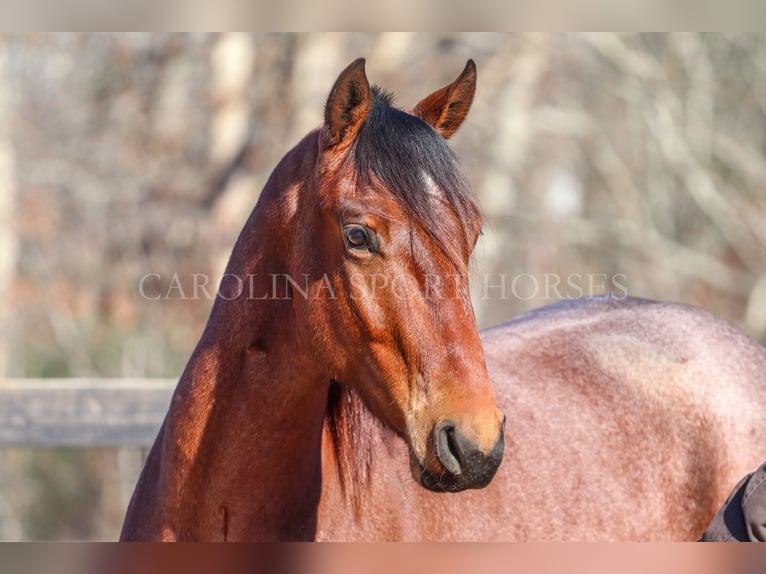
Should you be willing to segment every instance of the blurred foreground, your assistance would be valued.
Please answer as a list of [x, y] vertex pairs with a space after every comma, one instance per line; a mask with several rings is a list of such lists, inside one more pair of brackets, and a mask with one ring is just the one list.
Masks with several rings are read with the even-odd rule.
[[352, 574], [363, 570], [372, 574], [386, 574], [392, 571], [405, 573], [431, 570], [446, 574], [476, 572], [488, 574], [533, 571], [537, 574], [610, 574], [618, 571], [624, 574], [755, 574], [763, 571], [766, 558], [759, 545], [729, 545], [593, 543], [585, 545], [571, 544], [429, 544], [399, 545], [378, 543], [309, 545], [296, 544], [200, 545], [156, 545], [142, 544], [99, 546], [91, 544], [69, 545], [49, 545], [33, 544], [3, 548], [0, 554], [0, 568], [20, 574], [133, 574], [137, 572], [148, 574], [182, 571], [188, 574], [217, 571], [233, 574], [256, 571], [278, 574]]

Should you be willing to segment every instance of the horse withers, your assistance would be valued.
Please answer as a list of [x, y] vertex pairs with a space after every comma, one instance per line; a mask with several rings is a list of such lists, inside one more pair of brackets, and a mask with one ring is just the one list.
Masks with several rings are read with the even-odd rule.
[[305, 136], [276, 166], [236, 244], [206, 328], [181, 377], [167, 415], [139, 479], [123, 525], [122, 540], [254, 540], [395, 539], [418, 540], [535, 539], [696, 539], [738, 476], [762, 459], [766, 444], [757, 428], [766, 404], [766, 355], [759, 345], [721, 320], [693, 308], [636, 300], [583, 300], [546, 308], [479, 336], [468, 291], [468, 262], [483, 223], [447, 142], [471, 108], [477, 72], [471, 60], [456, 80], [405, 111], [394, 108], [389, 95], [368, 83], [362, 59], [342, 71], [327, 100], [323, 127]]

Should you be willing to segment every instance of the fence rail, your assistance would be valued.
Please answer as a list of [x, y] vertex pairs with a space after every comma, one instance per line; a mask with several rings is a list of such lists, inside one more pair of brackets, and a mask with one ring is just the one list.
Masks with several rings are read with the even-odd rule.
[[177, 380], [172, 379], [29, 379], [0, 379], [0, 446], [67, 446], [86, 447], [109, 446], [150, 446], [164, 418]]

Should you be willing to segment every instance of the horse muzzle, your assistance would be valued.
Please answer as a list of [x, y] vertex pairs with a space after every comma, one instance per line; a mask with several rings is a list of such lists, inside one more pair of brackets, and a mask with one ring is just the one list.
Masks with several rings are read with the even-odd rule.
[[457, 492], [468, 489], [478, 489], [486, 487], [495, 475], [503, 459], [505, 417], [503, 417], [498, 438], [494, 444], [488, 451], [482, 451], [454, 422], [447, 420], [436, 425], [432, 435], [433, 457], [428, 457], [439, 462], [435, 465], [424, 465], [413, 456], [412, 461], [413, 471], [422, 486], [435, 492]]

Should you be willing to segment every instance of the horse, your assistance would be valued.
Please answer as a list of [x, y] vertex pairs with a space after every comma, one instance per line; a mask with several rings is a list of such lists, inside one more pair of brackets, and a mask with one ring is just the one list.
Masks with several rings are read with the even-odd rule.
[[119, 538], [124, 541], [157, 540], [694, 540], [701, 534], [735, 482], [765, 457], [766, 433], [761, 432], [766, 405], [766, 350], [742, 331], [699, 308], [632, 298], [596, 297], [560, 302], [479, 334], [469, 294], [470, 259], [483, 222], [447, 141], [464, 121], [474, 97], [477, 73], [470, 59], [457, 79], [406, 110], [393, 106], [390, 94], [368, 82], [362, 58], [340, 73], [326, 101], [323, 125], [302, 139], [275, 167], [236, 243], [207, 324], [178, 383], [167, 414], [136, 485]]

